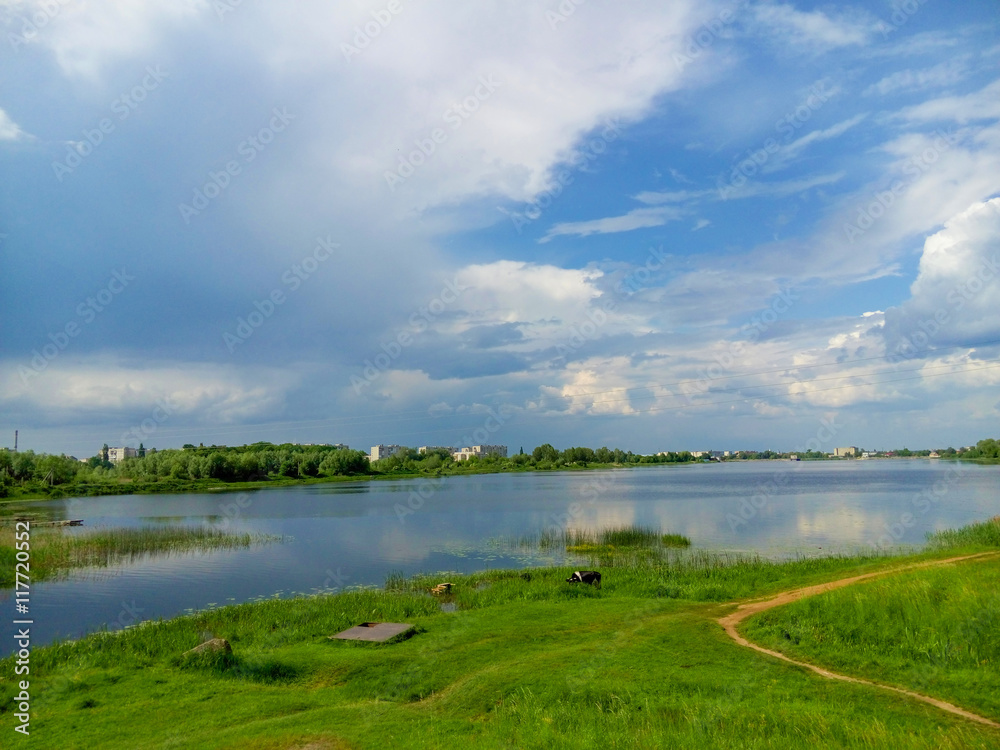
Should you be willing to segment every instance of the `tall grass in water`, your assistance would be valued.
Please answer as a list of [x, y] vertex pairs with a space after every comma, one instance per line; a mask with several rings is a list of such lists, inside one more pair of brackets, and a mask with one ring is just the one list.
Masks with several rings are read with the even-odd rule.
[[134, 560], [148, 555], [197, 550], [243, 548], [266, 541], [269, 537], [247, 533], [230, 533], [222, 530], [200, 527], [162, 527], [147, 526], [138, 528], [99, 529], [86, 534], [61, 537], [67, 547], [69, 559], [73, 565], [109, 565]]
[[582, 548], [641, 548], [682, 548], [691, 546], [690, 539], [680, 534], [669, 533], [665, 534], [660, 530], [640, 525], [631, 525], [597, 530], [567, 529], [547, 529], [538, 534], [528, 534], [515, 537], [502, 537], [494, 541], [495, 545], [502, 548], [527, 550], [532, 549], [543, 551], [563, 549], [573, 552], [578, 551]]
[[[31, 561], [32, 579], [39, 580], [56, 577], [70, 569], [91, 566], [109, 566], [137, 560], [150, 555], [180, 553], [202, 550], [243, 548], [272, 541], [277, 537], [258, 534], [228, 532], [211, 528], [172, 526], [147, 526], [136, 528], [100, 528], [77, 533], [59, 528], [42, 527], [31, 529]], [[8, 527], [0, 530], [0, 586], [13, 586], [13, 564], [3, 565], [6, 557], [14, 555], [13, 530]]]
[[986, 521], [976, 523], [957, 529], [940, 531], [927, 534], [928, 546], [933, 549], [942, 549], [979, 546], [1000, 547], [1000, 515]]

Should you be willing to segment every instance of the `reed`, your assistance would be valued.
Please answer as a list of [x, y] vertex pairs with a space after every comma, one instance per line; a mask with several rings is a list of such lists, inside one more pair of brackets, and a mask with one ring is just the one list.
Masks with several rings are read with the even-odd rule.
[[[268, 543], [280, 539], [269, 535], [231, 532], [203, 527], [171, 526], [144, 526], [135, 528], [102, 528], [80, 531], [55, 527], [35, 527], [31, 529], [30, 546], [32, 580], [38, 581], [65, 576], [70, 569], [86, 567], [105, 567], [131, 562], [154, 555], [180, 554], [213, 549], [247, 548], [256, 544]], [[14, 531], [12, 526], [0, 527], [0, 586], [13, 586]]]
[[944, 549], [964, 547], [1000, 547], [1000, 516], [996, 516], [986, 521], [979, 522], [957, 529], [934, 532], [927, 535], [928, 546], [933, 549]]
[[526, 534], [515, 537], [500, 537], [492, 541], [491, 545], [503, 549], [514, 549], [538, 551], [547, 551], [562, 549], [575, 554], [586, 553], [609, 552], [619, 549], [638, 549], [685, 548], [691, 545], [691, 540], [681, 534], [665, 533], [650, 526], [634, 525], [615, 527], [595, 530], [583, 529], [547, 529], [535, 534]]

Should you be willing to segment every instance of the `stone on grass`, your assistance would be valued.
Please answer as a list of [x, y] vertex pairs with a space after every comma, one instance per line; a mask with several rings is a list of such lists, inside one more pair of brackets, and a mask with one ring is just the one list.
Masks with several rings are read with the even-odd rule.
[[227, 654], [232, 654], [232, 648], [227, 640], [220, 638], [215, 638], [205, 642], [194, 648], [184, 652], [184, 656], [208, 652], [223, 652]]

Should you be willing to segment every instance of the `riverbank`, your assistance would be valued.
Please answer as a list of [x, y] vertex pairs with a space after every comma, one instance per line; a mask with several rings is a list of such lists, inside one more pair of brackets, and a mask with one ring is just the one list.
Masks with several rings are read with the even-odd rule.
[[9, 496], [0, 499], [0, 515], [4, 507], [19, 501], [61, 499], [73, 497], [93, 497], [138, 494], [222, 493], [248, 492], [254, 490], [295, 486], [335, 484], [363, 481], [386, 481], [408, 479], [435, 479], [444, 477], [507, 473], [544, 473], [579, 472], [653, 466], [688, 466], [699, 461], [662, 464], [590, 464], [586, 466], [563, 466], [555, 470], [530, 466], [500, 468], [489, 465], [450, 470], [436, 470], [418, 473], [410, 472], [380, 473], [338, 476], [291, 478], [277, 478], [257, 481], [235, 482], [208, 479], [194, 480], [163, 479], [155, 482], [121, 481], [102, 483], [58, 485], [48, 489], [36, 488], [24, 491], [16, 486], [9, 488]]
[[[173, 478], [163, 478], [156, 481], [127, 480], [123, 479], [108, 482], [72, 483], [47, 487], [35, 482], [26, 487], [13, 485], [6, 488], [7, 497], [0, 497], [0, 516], [8, 514], [7, 508], [13, 503], [23, 501], [127, 495], [199, 493], [235, 493], [303, 485], [322, 485], [364, 481], [389, 481], [405, 479], [436, 479], [444, 477], [506, 473], [548, 473], [602, 471], [616, 469], [673, 466], [687, 466], [712, 462], [702, 459], [664, 463], [589, 463], [585, 465], [573, 464], [550, 468], [529, 465], [455, 464], [449, 467], [417, 472], [410, 471], [297, 478], [275, 477], [262, 480], [231, 482], [215, 479], [186, 480]], [[886, 461], [926, 460], [926, 457], [895, 457], [874, 459], [804, 458], [803, 462], [871, 460]], [[934, 460], [984, 465], [1000, 465], [1000, 459], [981, 459], [943, 458]], [[753, 459], [728, 458], [721, 463], [786, 463], [788, 458]]]
[[[1000, 742], [1000, 732], [877, 687], [829, 680], [733, 643], [716, 621], [741, 601], [910, 564], [1000, 548], [1000, 523], [986, 522], [934, 540], [932, 547], [917, 555], [832, 557], [779, 562], [693, 553], [603, 568], [602, 588], [567, 584], [568, 568], [484, 572], [451, 578], [452, 592], [443, 599], [427, 592], [439, 579], [391, 577], [384, 588], [230, 606], [32, 651], [32, 745], [39, 747], [343, 748], [506, 747], [550, 748], [617, 747], [800, 747], [989, 748]], [[773, 633], [777, 650], [807, 649], [820, 664], [839, 659], [842, 671], [910, 687], [996, 720], [1000, 690], [996, 640], [985, 629], [976, 641], [978, 663], [942, 660], [917, 648], [894, 654], [892, 671], [879, 657], [880, 628], [890, 622], [932, 640], [944, 625], [973, 634], [989, 612], [993, 588], [978, 583], [996, 579], [1000, 566], [997, 555], [926, 570], [908, 570], [797, 603], [813, 614], [809, 626], [782, 635], [782, 625], [752, 617], [740, 630], [753, 639], [759, 626]], [[328, 636], [364, 621], [406, 622], [416, 626], [413, 637], [387, 645], [331, 641]], [[930, 596], [936, 610], [895, 605], [923, 581], [931, 593], [962, 592], [954, 596]], [[233, 653], [192, 659], [182, 653], [211, 637], [226, 638]], [[0, 663], [0, 705], [9, 716], [13, 703], [12, 658]], [[832, 632], [851, 632], [856, 621], [867, 622], [854, 643], [828, 648]], [[861, 592], [863, 604], [855, 609], [827, 597]], [[787, 620], [788, 606], [766, 613]], [[901, 594], [885, 600], [886, 585]]]

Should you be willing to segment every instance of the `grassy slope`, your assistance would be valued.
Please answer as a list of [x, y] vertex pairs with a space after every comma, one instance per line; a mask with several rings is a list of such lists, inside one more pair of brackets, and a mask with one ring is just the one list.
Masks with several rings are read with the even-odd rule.
[[[1000, 744], [998, 733], [877, 689], [828, 681], [733, 644], [713, 620], [728, 607], [712, 602], [768, 593], [890, 565], [900, 561], [832, 559], [777, 565], [762, 563], [727, 569], [680, 565], [661, 573], [639, 569], [608, 569], [602, 591], [563, 583], [568, 571], [492, 572], [456, 579], [457, 613], [440, 613], [437, 600], [416, 591], [429, 582], [392, 582], [399, 590], [240, 605], [34, 651], [32, 746], [43, 748], [161, 747], [232, 748], [345, 747], [474, 747], [603, 748], [626, 747], [799, 748], [803, 747], [986, 748]], [[422, 632], [393, 646], [330, 642], [325, 636], [367, 619], [412, 622]], [[191, 663], [177, 657], [210, 634], [231, 640], [234, 658]], [[0, 682], [4, 731], [9, 731], [11, 684]], [[0, 669], [5, 681], [13, 665], [6, 659]]]
[[867, 582], [792, 604], [751, 619], [741, 632], [754, 641], [798, 659], [822, 665], [842, 673], [879, 680], [943, 698], [989, 717], [1000, 717], [1000, 592], [995, 585], [1000, 576], [1000, 558], [971, 564], [959, 564]]

